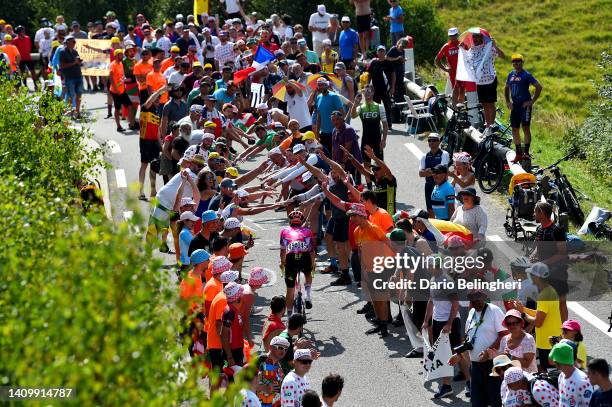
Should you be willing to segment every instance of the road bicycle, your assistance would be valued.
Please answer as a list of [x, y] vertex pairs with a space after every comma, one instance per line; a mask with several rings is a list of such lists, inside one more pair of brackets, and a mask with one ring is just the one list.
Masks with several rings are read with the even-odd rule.
[[508, 137], [508, 128], [501, 128], [497, 125], [490, 128], [478, 145], [475, 155], [474, 164], [475, 171], [474, 175], [478, 182], [480, 188], [483, 192], [488, 194], [494, 192], [499, 186], [502, 180], [506, 167], [505, 160], [505, 156], [511, 144], [512, 139]]
[[463, 144], [464, 130], [469, 128], [471, 124], [470, 123], [467, 107], [463, 104], [457, 104], [456, 108], [450, 105], [447, 106], [453, 113], [451, 117], [448, 121], [443, 136], [441, 145], [443, 150], [447, 151], [451, 158], [456, 151], [461, 151]]
[[303, 315], [305, 322], [307, 319], [307, 315], [305, 303], [306, 294], [304, 285], [301, 281], [305, 280], [305, 274], [301, 271], [296, 275], [295, 284], [293, 310], [293, 314], [299, 314]]

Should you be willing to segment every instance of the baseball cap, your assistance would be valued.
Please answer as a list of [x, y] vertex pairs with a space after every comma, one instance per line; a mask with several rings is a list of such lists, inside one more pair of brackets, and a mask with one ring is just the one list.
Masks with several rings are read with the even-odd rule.
[[209, 222], [214, 221], [218, 219], [216, 214], [215, 211], [211, 210], [206, 210], [208, 211], [203, 212], [201, 216], [202, 222], [204, 224]]
[[111, 44], [121, 43], [119, 42], [121, 42], [119, 38], [120, 37], [112, 37], [111, 40]]
[[304, 133], [301, 138], [302, 141], [315, 140], [316, 140], [316, 136], [315, 136], [314, 132], [310, 131], [308, 131]]
[[170, 48], [170, 52], [174, 52], [178, 53], [180, 52], [180, 48], [177, 46], [175, 45]]
[[75, 20], [73, 22], [72, 20], [71, 27], [73, 27], [80, 26], [79, 22]]
[[114, 51], [114, 55], [117, 56], [117, 55], [122, 54], [124, 53], [123, 49], [115, 49]]
[[206, 250], [202, 249], [198, 249], [193, 251], [190, 257], [190, 263], [194, 265], [196, 265], [204, 262], [210, 259], [210, 255]]
[[345, 63], [340, 61], [335, 64], [335, 69], [344, 69], [345, 71], [346, 67]]
[[234, 217], [231, 217], [224, 221], [224, 229], [230, 230], [233, 229], [240, 228], [241, 224], [239, 220], [238, 219]]
[[230, 282], [224, 287], [223, 291], [227, 297], [227, 301], [228, 303], [232, 303], [238, 301], [241, 297], [243, 293], [244, 289], [241, 285], [234, 282]]
[[246, 256], [248, 253], [243, 243], [234, 243], [229, 246], [229, 259], [231, 260], [235, 260]]
[[218, 256], [213, 260], [212, 265], [212, 275], [218, 275], [222, 273], [231, 269], [232, 265], [232, 264], [228, 258], [224, 256]]
[[[221, 181], [220, 186], [223, 188], [235, 188], [236, 186], [235, 181], [229, 178], [225, 178]], [[210, 154], [209, 155], [209, 159], [211, 154], [214, 154], [212, 153]]]
[[569, 344], [565, 343], [556, 343], [553, 347], [549, 355], [549, 359], [557, 363], [565, 365], [574, 365], [574, 350]]
[[439, 164], [432, 168], [433, 175], [434, 174], [446, 174], [448, 171], [448, 167], [442, 164]]
[[436, 133], [433, 132], [428, 134], [428, 141], [429, 139], [433, 139], [440, 140], [441, 139], [440, 135], [437, 133]]
[[215, 96], [211, 94], [212, 95], [208, 95], [206, 99], [206, 100], [211, 101], [216, 101], [216, 97]]
[[427, 211], [422, 209], [414, 209], [410, 214], [410, 219], [414, 219], [412, 220], [419, 218], [425, 219], [429, 219], [429, 215]]
[[302, 38], [298, 40], [297, 44], [300, 45], [306, 45], [306, 43], [307, 43], [305, 39]]
[[180, 221], [184, 221], [188, 220], [196, 222], [200, 219], [198, 217], [194, 215], [194, 213], [190, 211], [185, 211], [187, 212], [183, 212], [180, 216]]
[[[67, 35], [69, 36], [66, 36], [64, 42], [67, 42], [71, 40], [75, 40], [75, 37], [71, 35]], [[5, 41], [6, 40], [8, 39], [6, 38], [11, 36], [7, 34], [5, 37]]]
[[296, 154], [302, 151], [305, 151], [305, 147], [304, 144], [297, 144], [293, 147], [292, 152], [294, 154]]
[[235, 194], [240, 198], [244, 198], [249, 196], [250, 195], [249, 192], [243, 189], [240, 189], [235, 192]]
[[310, 349], [297, 349], [294, 353], [294, 360], [312, 360], [312, 356], [311, 351]]
[[180, 204], [181, 208], [183, 206], [190, 205], [194, 205], [196, 204], [192, 197], [184, 197], [182, 198], [181, 199]]
[[275, 337], [271, 339], [270, 345], [273, 346], [283, 346], [287, 349], [290, 345], [289, 341], [287, 339], [280, 336], [275, 336]]
[[201, 105], [197, 104], [193, 104], [190, 108], [190, 112], [194, 112], [201, 113], [203, 111], [204, 107]]
[[225, 173], [232, 177], [238, 177], [239, 175], [238, 170], [234, 167], [228, 167], [227, 169], [226, 167]]
[[403, 242], [406, 240], [406, 236], [404, 230], [398, 228], [394, 228], [391, 232], [387, 234], [387, 236], [391, 241], [398, 242]]
[[341, 22], [350, 22], [350, 18], [347, 16], [343, 16], [341, 20]]
[[256, 109], [259, 110], [266, 110], [268, 109], [268, 105], [265, 103], [260, 103], [256, 105]]
[[204, 123], [204, 127], [215, 127], [217, 126], [216, 123], [215, 123], [211, 121], [207, 121]]
[[206, 69], [211, 69], [213, 68], [211, 64], [210, 63], [206, 63], [203, 68]]
[[279, 147], [273, 147], [268, 153], [268, 157], [270, 157], [275, 154], [283, 155], [282, 154], [282, 152]]
[[545, 263], [539, 262], [535, 263], [530, 267], [526, 269], [526, 272], [534, 276], [542, 278], [546, 278], [550, 276], [550, 271], [548, 267]]
[[524, 61], [524, 56], [523, 58], [522, 54], [516, 53], [514, 54], [512, 54], [511, 59], [512, 61], [519, 60]]
[[317, 79], [317, 85], [321, 84], [328, 85], [328, 82], [326, 78], [325, 77], [321, 77]]
[[227, 284], [231, 282], [233, 282], [237, 280], [239, 276], [239, 272], [235, 270], [230, 270], [223, 272], [219, 278], [219, 279], [223, 284]]
[[364, 205], [359, 203], [354, 203], [352, 204], [351, 204], [349, 209], [346, 213], [349, 217], [352, 216], [361, 216], [367, 218], [368, 216]]
[[564, 321], [561, 327], [563, 329], [574, 331], [581, 331], [581, 326], [579, 322], [575, 320], [570, 320], [572, 319]]
[[459, 33], [459, 31], [457, 27], [453, 27], [448, 29], [448, 36], [452, 36], [460, 34]]
[[386, 51], [386, 47], [384, 45], [380, 45], [375, 49], [378, 51], [383, 50], [381, 51]]
[[322, 42], [323, 46], [324, 45], [332, 46], [330, 45], [332, 44], [330, 39], [324, 39]]

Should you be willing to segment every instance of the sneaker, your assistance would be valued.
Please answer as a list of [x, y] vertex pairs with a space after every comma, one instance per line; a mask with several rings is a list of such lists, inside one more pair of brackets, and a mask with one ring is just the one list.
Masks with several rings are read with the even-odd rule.
[[367, 302], [361, 309], [357, 310], [357, 314], [365, 314], [370, 311], [373, 311], [373, 305], [369, 302]]
[[113, 115], [111, 114], [107, 114], [104, 118], [104, 119], [108, 119], [113, 117]]
[[405, 355], [405, 358], [421, 358], [423, 357], [423, 353], [422, 349], [420, 350], [416, 349], [413, 349]]
[[375, 319], [375, 312], [372, 310], [369, 311], [364, 314], [364, 315], [367, 320]]
[[380, 324], [376, 324], [375, 326], [371, 328], [366, 331], [365, 332], [366, 335], [369, 335], [381, 332], [381, 326]]
[[392, 321], [392, 325], [395, 327], [399, 327], [404, 326], [404, 322], [403, 318], [401, 314], [398, 314]]
[[387, 323], [381, 323], [379, 326], [380, 331], [379, 329], [378, 335], [382, 338], [386, 337], [388, 336], [388, 332]]
[[470, 381], [467, 381], [465, 387], [465, 395], [467, 398], [471, 398], [471, 388]]
[[169, 253], [170, 251], [170, 250], [166, 242], [163, 242], [160, 246], [159, 251], [163, 253]]
[[133, 124], [135, 125], [130, 125], [129, 128], [131, 130], [139, 130], [140, 128], [139, 124], [137, 123]]
[[306, 309], [312, 309], [312, 302], [309, 300], [305, 300], [305, 305]]
[[352, 282], [350, 277], [346, 275], [343, 275], [338, 278], [330, 283], [331, 286], [342, 286], [351, 285]]
[[452, 387], [449, 385], [443, 384], [439, 389], [437, 393], [436, 392], [433, 398], [438, 399], [452, 395], [453, 393]]
[[338, 273], [339, 271], [338, 267], [336, 266], [328, 265], [327, 267], [319, 272], [321, 274], [325, 274]]
[[117, 127], [117, 132], [125, 132], [125, 129], [122, 127]]

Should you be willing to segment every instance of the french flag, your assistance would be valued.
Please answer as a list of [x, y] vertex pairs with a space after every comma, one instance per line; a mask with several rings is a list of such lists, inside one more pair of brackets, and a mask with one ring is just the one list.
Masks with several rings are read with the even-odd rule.
[[258, 46], [257, 50], [253, 59], [252, 65], [248, 68], [237, 71], [234, 75], [234, 83], [238, 84], [246, 79], [251, 74], [261, 70], [271, 61], [275, 59], [274, 55], [272, 53], [262, 46]]

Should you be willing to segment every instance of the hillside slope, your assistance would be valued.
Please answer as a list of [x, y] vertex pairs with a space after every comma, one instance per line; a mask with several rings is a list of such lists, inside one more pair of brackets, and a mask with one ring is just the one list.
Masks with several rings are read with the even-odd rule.
[[[460, 1], [438, 0], [438, 14], [447, 26], [458, 26], [461, 32], [472, 26], [480, 26], [488, 29], [499, 45], [508, 54], [519, 52], [525, 56], [525, 68], [531, 72], [538, 78], [545, 88], [540, 105], [549, 113], [558, 112], [567, 118], [583, 117], [586, 112], [585, 103], [596, 96], [590, 81], [601, 76], [601, 72], [596, 71], [601, 52], [612, 44], [612, 0], [534, 0]], [[499, 77], [504, 80], [511, 67], [510, 61], [498, 61], [497, 66]]]

